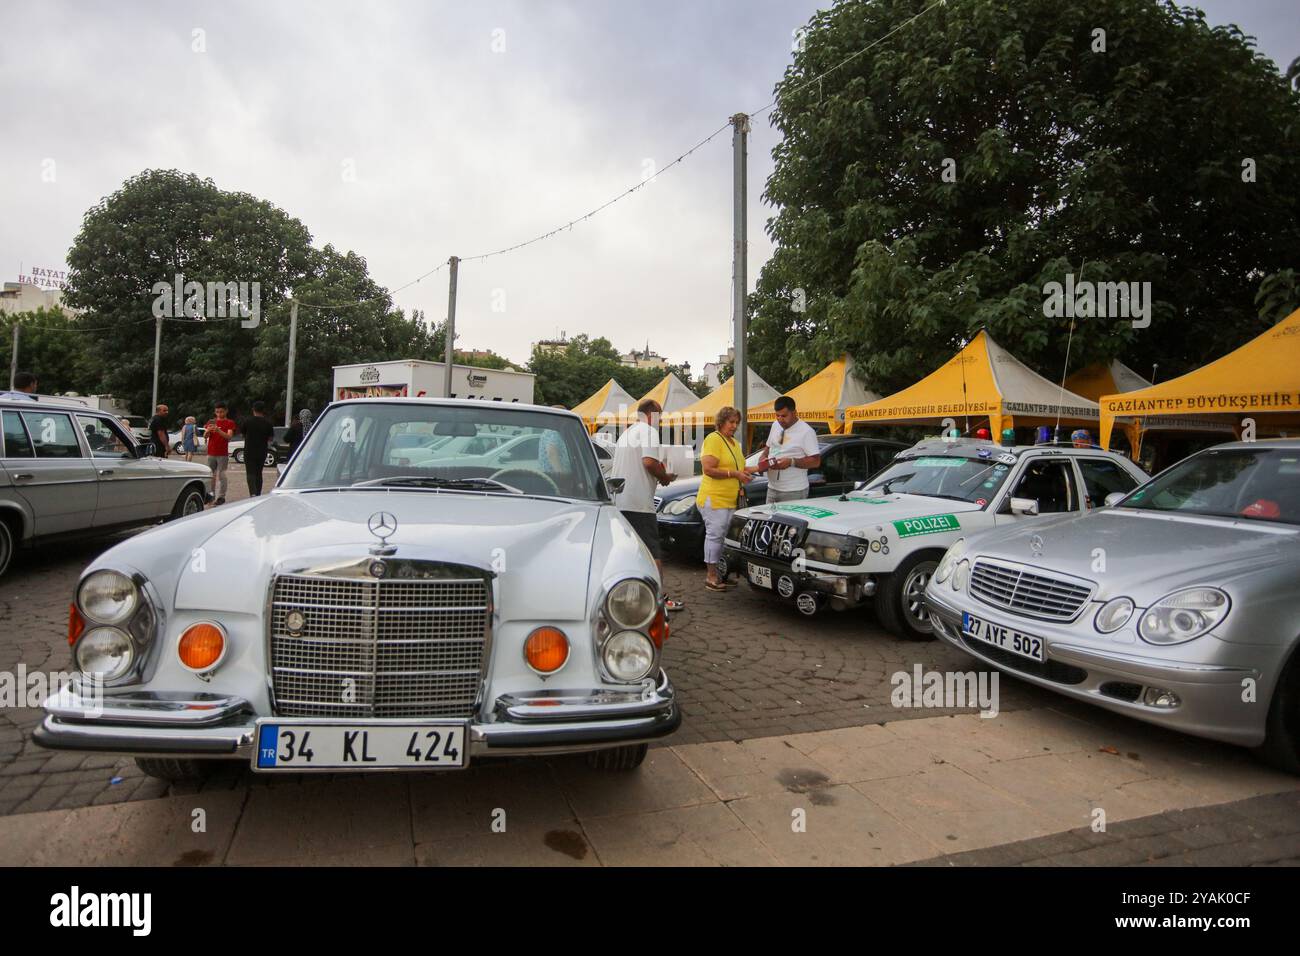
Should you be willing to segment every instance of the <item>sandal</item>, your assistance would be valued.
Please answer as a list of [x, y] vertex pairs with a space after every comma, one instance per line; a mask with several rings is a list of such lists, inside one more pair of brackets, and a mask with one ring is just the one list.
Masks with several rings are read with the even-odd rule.
[[724, 592], [730, 590], [730, 585], [723, 583], [716, 584], [712, 582], [706, 581], [705, 585], [706, 589], [717, 592]]
[[685, 606], [683, 602], [670, 599], [665, 599], [665, 609], [669, 612], [674, 612], [683, 610]]

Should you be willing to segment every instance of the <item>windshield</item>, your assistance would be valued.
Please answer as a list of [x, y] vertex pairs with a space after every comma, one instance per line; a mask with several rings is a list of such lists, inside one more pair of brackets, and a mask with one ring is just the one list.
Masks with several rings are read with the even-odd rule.
[[1300, 450], [1264, 449], [1211, 450], [1187, 459], [1147, 483], [1119, 503], [1118, 507], [1143, 509], [1300, 524]]
[[950, 455], [946, 456], [916, 456], [897, 459], [883, 471], [872, 478], [865, 492], [873, 494], [901, 493], [953, 499], [971, 502], [991, 500], [1004, 482], [1012, 466], [992, 459], [981, 459]]
[[446, 406], [398, 400], [390, 403], [343, 403], [327, 408], [287, 470], [279, 487], [304, 489], [364, 486], [377, 487], [446, 488], [479, 492], [535, 494], [598, 501], [608, 500], [586, 431], [575, 417], [481, 403], [468, 406]]

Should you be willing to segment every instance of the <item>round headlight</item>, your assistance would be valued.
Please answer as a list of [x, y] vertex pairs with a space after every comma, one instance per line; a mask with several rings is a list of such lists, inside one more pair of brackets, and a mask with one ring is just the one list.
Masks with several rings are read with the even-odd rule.
[[1109, 634], [1124, 626], [1129, 620], [1134, 612], [1135, 606], [1133, 601], [1126, 597], [1117, 597], [1105, 603], [1098, 611], [1095, 618], [1094, 625], [1099, 632]]
[[134, 658], [134, 647], [128, 635], [119, 629], [110, 627], [97, 627], [84, 633], [77, 643], [74, 655], [78, 669], [101, 680], [110, 681], [122, 676], [130, 669]]
[[1177, 644], [1199, 637], [1220, 623], [1229, 610], [1230, 602], [1227, 594], [1215, 588], [1191, 588], [1168, 595], [1148, 608], [1139, 619], [1138, 631], [1143, 640], [1155, 644]]
[[129, 619], [139, 605], [139, 592], [134, 582], [127, 576], [118, 571], [105, 569], [91, 573], [81, 583], [78, 589], [77, 602], [83, 616], [97, 623], [112, 625], [121, 623]]
[[966, 586], [970, 570], [970, 562], [963, 559], [957, 563], [952, 575], [951, 585], [954, 591], [959, 591], [964, 590]]
[[954, 569], [959, 558], [965, 553], [966, 545], [964, 538], [958, 538], [945, 553], [934, 573], [936, 583], [942, 583], [947, 580]]
[[654, 648], [649, 638], [640, 632], [632, 631], [621, 631], [610, 638], [605, 644], [602, 652], [605, 668], [611, 677], [621, 681], [634, 682], [643, 678], [650, 672], [654, 662]]
[[676, 499], [665, 504], [662, 510], [664, 514], [676, 516], [689, 513], [695, 506], [695, 502], [693, 498], [687, 496]]
[[654, 591], [643, 581], [636, 579], [628, 579], [620, 582], [611, 589], [606, 599], [606, 612], [614, 623], [621, 628], [641, 628], [649, 622], [657, 610], [657, 603]]

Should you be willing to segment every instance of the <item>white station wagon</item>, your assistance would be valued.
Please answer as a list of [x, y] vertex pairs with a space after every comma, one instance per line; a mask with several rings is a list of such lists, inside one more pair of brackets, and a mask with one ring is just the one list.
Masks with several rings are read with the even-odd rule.
[[[614, 507], [581, 420], [571, 412], [473, 401], [400, 398], [362, 399], [334, 404], [321, 415], [270, 495], [236, 502], [143, 534], [104, 552], [83, 574], [75, 595], [69, 638], [83, 689], [65, 689], [45, 702], [46, 717], [33, 736], [44, 747], [133, 754], [146, 773], [172, 779], [201, 776], [223, 760], [244, 760], [257, 772], [462, 769], [473, 756], [585, 752], [593, 765], [604, 769], [634, 769], [644, 759], [648, 740], [670, 734], [681, 722], [673, 687], [659, 665], [662, 642], [669, 636], [660, 581], [644, 544]], [[530, 436], [531, 461], [516, 457], [503, 467], [466, 464], [461, 454], [443, 458], [412, 437]], [[407, 450], [418, 443], [434, 452], [418, 462]]]
[[1035, 520], [1038, 516], [1080, 514], [1102, 505], [1109, 494], [1131, 491], [1148, 477], [1126, 457], [1096, 448], [1050, 445], [1002, 447], [984, 439], [926, 440], [897, 455], [892, 463], [855, 491], [838, 497], [758, 506], [736, 512], [726, 535], [727, 567], [746, 576], [751, 584], [793, 601], [802, 613], [813, 614], [828, 603], [841, 609], [872, 601], [880, 622], [899, 637], [932, 639], [933, 629], [924, 597], [927, 582], [950, 544], [976, 530]]

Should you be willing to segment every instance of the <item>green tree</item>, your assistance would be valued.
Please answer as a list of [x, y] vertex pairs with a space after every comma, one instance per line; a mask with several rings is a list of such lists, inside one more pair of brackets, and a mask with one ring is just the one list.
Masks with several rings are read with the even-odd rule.
[[569, 341], [566, 349], [546, 352], [534, 347], [527, 369], [535, 375], [535, 401], [542, 404], [563, 404], [570, 409], [591, 395], [611, 378], [615, 378], [631, 392], [633, 388], [624, 382], [626, 372], [636, 371], [621, 365], [618, 352], [609, 341], [603, 337], [592, 339], [585, 335], [579, 335]]
[[88, 210], [68, 255], [69, 273], [65, 302], [84, 311], [85, 325], [114, 327], [113, 331], [89, 336], [88, 349], [103, 371], [102, 386], [141, 412], [147, 408], [151, 391], [155, 325], [156, 282], [174, 283], [178, 274], [187, 282], [259, 282], [262, 324], [248, 329], [236, 318], [199, 320], [177, 316], [163, 321], [159, 395], [175, 409], [205, 407], [246, 382], [256, 346], [268, 315], [275, 314], [290, 290], [307, 276], [313, 252], [307, 227], [272, 204], [243, 193], [220, 191], [211, 180], [173, 170], [148, 170], [126, 181], [120, 189]]
[[91, 358], [88, 348], [88, 337], [98, 333], [84, 331], [86, 323], [66, 314], [60, 309], [41, 309], [8, 315], [0, 331], [0, 369], [4, 370], [4, 387], [8, 388], [8, 371], [12, 363], [13, 325], [20, 325], [18, 371], [29, 371], [38, 376], [38, 390], [45, 395], [73, 391], [83, 395], [101, 393], [101, 369]]
[[1117, 356], [1135, 367], [1182, 372], [1223, 354], [1261, 331], [1280, 308], [1278, 290], [1296, 287], [1274, 278], [1257, 306], [1262, 283], [1300, 260], [1300, 95], [1235, 26], [1209, 27], [1198, 10], [1142, 0], [1063, 4], [1055, 0], [953, 0], [928, 10], [930, 0], [845, 0], [812, 18], [801, 49], [779, 83], [771, 122], [783, 133], [763, 198], [778, 208], [766, 227], [777, 248], [756, 283], [750, 346], [751, 363], [774, 385], [788, 387], [843, 351], [853, 353], [869, 382], [884, 393], [911, 383], [937, 366], [981, 326], [1049, 378], [1061, 375], [1070, 321], [1044, 317], [1044, 285], [1073, 273], [1076, 279], [1152, 283], [1151, 325], [1146, 329], [1115, 319], [1080, 319], [1070, 346], [1070, 369]]

